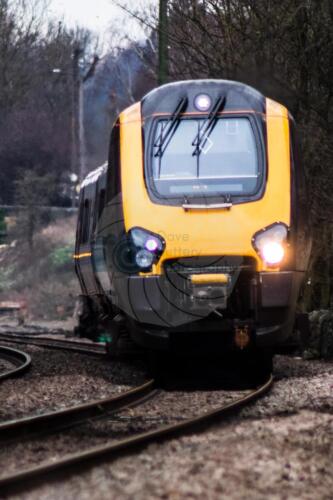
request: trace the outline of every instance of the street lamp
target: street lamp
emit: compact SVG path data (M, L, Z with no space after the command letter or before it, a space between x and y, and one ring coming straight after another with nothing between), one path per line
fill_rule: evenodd
M80 70L79 60L82 52L82 49L75 49L73 55L73 70L71 75L72 79L72 109L71 132L71 171L76 172L79 182L81 182L85 174L85 167L84 163L85 155L84 119L84 107L83 84L83 77ZM58 67L56 67L52 69L52 74L64 74L69 73Z

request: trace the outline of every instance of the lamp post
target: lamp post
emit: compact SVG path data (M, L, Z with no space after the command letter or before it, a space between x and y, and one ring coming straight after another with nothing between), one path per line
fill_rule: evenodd
M73 62L71 78L72 82L71 95L71 104L72 102L71 111L71 165L69 177L72 183L74 182L81 183L85 175L85 167L84 163L85 153L84 122L84 106L83 83L83 79L80 68L79 61L82 51L81 49L75 47L73 54ZM64 74L67 72L59 68L53 68L51 73L58 74ZM75 206L75 194L72 197L72 206ZM75 190L71 185L71 192L74 194ZM73 180L75 176L75 181Z
M82 48L78 45L73 49L72 68L71 76L72 84L71 92L72 96L71 117L71 173L76 174L80 184L85 174L84 161L85 152L84 129L84 111L83 88L83 78L80 66L80 57L82 56L83 52ZM58 68L53 68L52 71L55 74L63 74L68 72Z
M72 69L71 78L72 76L72 87L71 91L72 95L71 126L71 172L77 175L78 183L80 184L87 173L85 161L86 157L85 130L84 129L84 84L86 81L94 76L97 65L99 61L99 57L95 55L88 69L85 74L80 65L80 59L84 52L81 46L78 43L74 48L73 52ZM52 72L56 74L63 73L62 68L53 68Z
M84 112L83 105L84 107L83 92L83 79L80 67L80 58L83 52L82 47L78 46L74 48L73 57L73 77L72 100L72 143L71 166L71 171L78 175L79 184L83 179L85 174L84 161L85 150L84 131Z

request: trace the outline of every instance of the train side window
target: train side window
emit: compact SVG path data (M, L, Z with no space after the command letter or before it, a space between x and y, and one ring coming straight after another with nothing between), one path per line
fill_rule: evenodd
M106 195L105 189L101 189L99 194L98 209L98 219L101 217L102 213L105 203L105 193Z
M90 213L90 203L88 199L86 199L84 203L83 210L82 222L81 231L81 244L84 244L88 242L89 234Z
M93 219L93 225L92 234L95 235L96 230L97 222L100 218L105 204L105 189L100 189L102 190L99 190L95 201Z
M115 123L113 127L111 132L109 152L109 156L107 176L107 192L106 201L109 202L121 191L120 180L120 124L118 119Z

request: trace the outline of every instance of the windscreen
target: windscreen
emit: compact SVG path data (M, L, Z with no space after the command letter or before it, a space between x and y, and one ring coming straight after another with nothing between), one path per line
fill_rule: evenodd
M213 127L200 142L199 149L195 145L203 123L203 119L181 119L161 152L158 148L159 138L163 136L163 130L167 125L167 120L159 120L154 132L152 168L152 178L154 190L157 196L166 197L203 196L209 195L216 196L221 194L230 195L249 195L255 193L258 187L259 165L256 140L250 120L246 117L230 118L223 117L218 119Z

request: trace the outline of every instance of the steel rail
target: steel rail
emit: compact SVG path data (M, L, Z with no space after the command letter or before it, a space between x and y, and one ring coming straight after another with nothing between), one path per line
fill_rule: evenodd
M14 333L8 334L0 333L0 340L11 343L22 344L27 344L42 347L53 349L74 351L72 352L101 356L106 356L106 349L104 345L90 345L89 343L59 339L54 339L46 337L37 337L35 335L30 335Z
M29 483L35 485L37 481L51 480L50 473L56 473L58 479L60 475L66 475L75 471L79 468L82 473L82 468L102 461L108 458L114 458L127 451L139 448L153 441L160 441L168 437L174 436L192 431L196 428L207 427L211 422L215 421L220 417L234 413L245 405L254 401L268 392L273 383L273 378L271 374L269 379L257 389L233 402L201 415L172 424L166 425L158 429L146 432L140 433L132 437L126 438L107 445L94 447L84 451L68 455L58 461L42 463L41 465L12 474L6 477L0 478L0 491L7 493L27 487Z
M31 357L26 353L22 351L7 347L3 346L0 346L0 358L7 360L14 364L15 368L10 369L0 373L0 381L13 377L17 376L21 374L27 370L31 363Z
M154 381L152 379L139 386L112 397L81 404L71 407L30 417L15 420L11 420L0 424L0 442L11 440L16 440L35 434L39 435L45 432L49 433L76 425L90 419L106 415L140 403L159 392L154 387Z

